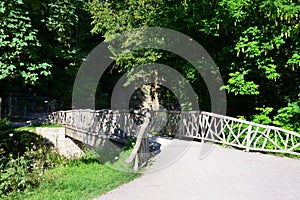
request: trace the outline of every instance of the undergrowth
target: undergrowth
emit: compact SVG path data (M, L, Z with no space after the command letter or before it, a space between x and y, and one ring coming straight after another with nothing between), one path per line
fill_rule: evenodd
M87 151L84 156L78 159L68 159L57 154L53 146L45 139L37 135L27 128L12 128L8 122L0 121L0 199L88 199L99 196L103 193L108 191L119 185L129 181L138 175L123 168L130 168L130 166L125 165L124 161L130 153L131 149L129 148L118 153L118 158L112 162L101 162L101 155L94 151Z

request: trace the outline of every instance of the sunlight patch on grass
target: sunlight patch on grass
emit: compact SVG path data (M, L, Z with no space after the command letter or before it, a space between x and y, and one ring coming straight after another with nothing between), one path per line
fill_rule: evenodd
M91 199L101 195L122 184L130 181L137 176L136 174L130 173L126 173L114 170L108 167L95 162L96 163L81 163L77 166L59 167L49 171L46 174L46 181L39 188L34 191L22 197L24 199L32 200L49 199Z
M30 125L17 128L13 129L16 131L28 131L35 132L35 131L37 127L48 128L56 128L63 127L59 124L38 124L36 125Z
M66 166L62 165L54 168L45 172L45 179L38 188L30 191L28 190L23 193L16 194L12 196L8 197L8 199L25 199L29 200L52 199L56 199L71 200L75 199L81 200L92 199L101 195L121 185L130 181L139 176L139 174L135 173L127 172L130 166L127 166L124 161L130 153L130 149L121 153L119 160L113 163L107 163L103 164L99 163L94 152L89 152L86 157L73 162Z

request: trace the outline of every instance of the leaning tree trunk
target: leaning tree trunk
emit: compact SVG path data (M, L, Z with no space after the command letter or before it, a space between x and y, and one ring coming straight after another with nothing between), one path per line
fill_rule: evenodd
M152 102L152 109L155 110L159 110L159 106L158 91L159 86L158 85L158 73L156 69L154 72L154 81L152 87L152 95L153 93Z

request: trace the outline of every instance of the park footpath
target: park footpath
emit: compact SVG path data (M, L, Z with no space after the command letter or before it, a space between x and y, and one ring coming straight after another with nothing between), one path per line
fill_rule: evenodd
M227 148L217 145L195 142L181 141L188 143L188 147L177 156L173 156L173 161L166 163L171 154L164 154L163 147L161 153L157 155L152 165L146 170L142 176L107 193L94 200L191 200L267 200L300 200L300 160L257 153L248 153L237 149ZM202 149L210 149L209 153L205 156L201 155ZM169 152L174 148L174 153L178 153L176 145L170 145Z

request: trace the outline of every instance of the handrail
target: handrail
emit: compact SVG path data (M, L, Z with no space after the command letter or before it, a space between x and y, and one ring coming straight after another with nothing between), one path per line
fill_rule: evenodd
M292 131L273 126L259 124L240 119L213 113L202 111L173 111L164 110L160 111L149 111L151 116L148 127L150 131L159 132L173 135L180 134L189 137L200 139L204 141L210 141L240 148L250 151L273 152L300 155L300 134ZM120 137L136 137L145 115L145 112L141 112L132 110L91 110L84 109L80 110L59 111L54 113L50 116L50 121L60 123L64 125L100 134L114 134ZM167 115L159 115L164 113Z
M290 134L295 134L300 136L298 133L288 130L277 127L270 125L265 125L252 122L241 119L239 119L232 117L221 115L213 113L201 111L203 112L201 113L209 116L221 118L231 120L236 122L240 122L246 124L256 126L263 128L271 128L275 130L286 132Z

